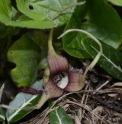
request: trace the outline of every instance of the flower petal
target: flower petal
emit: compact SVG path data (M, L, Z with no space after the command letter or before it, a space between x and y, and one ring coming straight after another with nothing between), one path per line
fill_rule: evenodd
M52 50L48 51L48 62L50 70L50 74L53 75L59 72L64 72L68 71L69 67L67 59L64 57L59 55L54 51L50 51Z
M63 90L61 88L56 85L58 84L55 84L51 78L50 78L48 82L45 87L45 90L46 94L50 96L50 98L53 98L61 96L63 94Z
M19 88L19 92L22 92L31 94L35 95L36 94L42 94L44 92L41 90L37 90L31 87L23 87L25 86Z
M40 100L39 101L37 105L36 104L34 108L37 109L41 108L48 99L58 97L62 95L63 94L63 90L56 85L50 77L47 83L46 82L45 90L44 90Z
M69 71L68 73L69 77L69 82L65 89L63 90L72 92L77 91L78 91L82 89L84 85L85 84L81 82L82 80L82 74L81 74L78 72L73 71Z

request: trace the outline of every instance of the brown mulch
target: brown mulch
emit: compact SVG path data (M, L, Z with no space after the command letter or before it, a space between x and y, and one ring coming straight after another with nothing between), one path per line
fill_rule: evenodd
M80 92L74 93L67 93L55 101L53 105L57 103L63 108L72 119L74 122L74 124L122 124L122 82L119 82L115 81L111 78L105 75L100 75L93 72L91 73L90 73L86 81L86 84L84 88ZM49 124L49 112L55 109L56 108L51 107L50 109L48 108L47 108L42 112L35 117L25 122L21 123L22 124Z

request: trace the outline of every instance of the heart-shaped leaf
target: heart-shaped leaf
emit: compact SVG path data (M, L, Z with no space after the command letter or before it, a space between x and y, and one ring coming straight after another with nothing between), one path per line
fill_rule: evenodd
M53 22L57 25L61 25L67 22L69 19L74 10L74 7L70 8L66 10L62 13L55 19L54 19L57 14L64 9L70 5L77 2L76 0L71 0L67 1L63 0L62 1L58 0L50 0L52 1L46 0L24 0L26 1L17 0L17 5L19 10L27 16L32 19L40 21L38 20L49 20Z
M8 56L8 60L11 62L15 63L16 65L16 67L15 68L11 70L11 75L13 82L15 82L18 87L23 86L28 86L32 85L35 81L37 76L38 66L37 60L39 53L39 48L36 43L35 43L30 39L26 36L25 35L23 36L18 40L9 48L7 56Z
M121 37L122 31L121 24L121 20L117 12L103 0L90 0L87 2L88 6L88 18L89 18L87 22L89 22L90 23L86 23L83 25L84 29L92 34L97 38L101 40L103 42L115 48L118 48L121 43Z
M7 109L6 115L8 122L15 122L19 120L25 116L25 115L29 114L32 110L22 110L24 107L29 106L35 106L33 105L37 104L38 100L40 99L40 95L33 95L25 93L18 93L16 97L11 101L13 102L10 102L9 106L13 107L14 108L18 108L17 110ZM33 85L32 87L38 90L42 90L43 88L42 89L43 82L41 79L40 81L36 81Z
M75 7L70 7L72 8L67 9L62 13L59 12L66 8L71 4L74 4L78 1L76 0L71 0L67 1L63 0L62 1L58 0L50 0L52 1L44 0L26 0L22 1L20 0L16 0L18 9L24 14L20 14L15 8L11 6L11 1L9 0L0 0L0 21L6 25L15 26L31 28L40 28L38 29L51 28L56 27L64 24L68 21L71 16L73 12ZM55 16L59 14L59 17L58 15L56 19Z
M51 112L50 113L50 124L74 124L72 120L71 119L64 110L63 108L59 107L58 108Z

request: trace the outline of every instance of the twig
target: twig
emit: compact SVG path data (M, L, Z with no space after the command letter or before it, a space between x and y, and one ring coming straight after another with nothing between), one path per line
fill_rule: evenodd
M95 116L104 123L106 124L108 124L104 121L98 116L94 113L88 109L87 105L76 103L77 102L68 101L68 103L71 103L79 106L83 108Z
M96 90L100 90L101 89L106 85L113 79L111 78L106 81L106 82L96 89Z

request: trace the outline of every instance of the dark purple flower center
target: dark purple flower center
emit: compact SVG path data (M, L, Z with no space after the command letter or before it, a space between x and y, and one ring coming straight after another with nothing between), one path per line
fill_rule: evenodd
M57 73L53 78L53 82L57 84L57 86L61 88L62 89L63 89L67 86L68 82L68 74L65 72L59 72L61 73Z
M63 73L59 73L53 77L53 81L57 84L60 80L61 81L64 76Z

